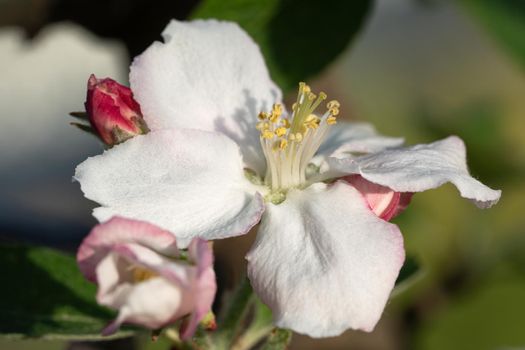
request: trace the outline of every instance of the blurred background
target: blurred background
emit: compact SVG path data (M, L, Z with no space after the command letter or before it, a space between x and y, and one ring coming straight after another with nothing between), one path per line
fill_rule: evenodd
M408 254L419 260L420 272L396 291L374 333L348 331L341 337L316 341L295 334L291 349L525 349L525 139L525 0L467 0L447 1L417 0L337 1L289 1L208 0L196 1L0 0L0 186L0 241L38 244L73 251L95 222L91 215L93 204L83 198L78 185L70 180L77 164L102 150L98 141L70 126L68 112L83 110L87 79L91 73L126 83L130 60L156 39L170 18L214 17L238 20L263 47L273 78L287 91L306 78L314 90L322 90L341 101L344 118L372 122L382 134L405 137L407 144L427 143L454 133L466 142L471 173L490 187L504 190L499 204L489 210L480 210L460 197L451 185L415 195L409 209L395 220L404 234ZM168 349L165 343L152 344L145 338L106 343L71 343L64 340L0 340L0 349ZM217 262L224 289L233 284L243 269L243 257L254 235L239 239L221 241L217 246Z

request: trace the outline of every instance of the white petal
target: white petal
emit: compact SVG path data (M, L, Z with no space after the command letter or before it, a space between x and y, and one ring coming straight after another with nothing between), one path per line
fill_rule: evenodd
M102 207L95 209L94 215L100 221L105 221L115 215L147 221L170 231L177 237L177 245L182 248L186 247L193 237L201 237L208 240L229 237L244 234L258 222L264 210L264 203L256 188L244 177L242 161L237 145L223 134L185 129L172 130L157 131L131 139L98 156L90 158L77 167L75 178L79 181L86 197L100 203Z
M96 281L98 285L97 298L98 303L117 309L124 305L132 287L130 283L131 276L128 269L129 265L126 261L122 259L116 254L110 253L101 259L99 264L96 267Z
M380 219L369 209L363 198L356 189L342 181L330 186L319 183L311 186L303 191L293 190L289 192L286 200L280 205L269 204L255 243L248 255L248 274L255 291L272 310L276 325L315 337L335 336L350 328L371 331L379 319L404 260L403 239L397 226Z
M388 150L365 156L352 159L329 159L329 163L332 168L342 172L358 173L367 180L390 188L398 192L419 192L438 187L447 182L451 182L456 186L463 197L470 199L480 208L487 208L496 203L501 195L501 191L491 189L470 176L466 163L466 152L464 142L457 137L453 136L430 144L422 144L410 147Z
M131 67L130 82L136 98L140 104L146 120L152 130L181 127L223 132L237 142L241 147L245 162L262 175L265 165L259 143L259 135L255 127L258 113L263 110L269 110L273 103L280 101L282 93L271 80L263 58L258 47L250 37L235 23L212 20L201 20L189 22L181 22L172 20L162 34L165 43L155 42L142 54L135 59Z
M151 329L157 329L191 312L193 304L192 296L179 287L160 277L156 277L130 287L125 303L120 307L117 319L103 332L107 334L111 333L115 330L123 323L131 323L147 327Z
M402 138L389 137L380 135L371 124L360 122L352 122L338 121L337 124L333 125L328 136L319 149L317 155L313 160L314 164L321 164L322 160L329 156L339 158L343 156L347 157L351 153L371 153L380 151L387 148L396 147L402 145L404 141Z

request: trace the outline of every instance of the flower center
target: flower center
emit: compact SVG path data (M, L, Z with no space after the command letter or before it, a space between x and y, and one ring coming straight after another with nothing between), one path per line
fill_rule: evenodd
M338 101L332 100L326 104L327 111L320 116L315 114L315 110L327 97L324 92L320 92L318 96L312 93L309 86L302 82L299 85L297 100L293 105L291 116L283 115L283 108L281 104L274 104L270 112L261 112L258 117L259 121L256 126L260 133L260 140L267 164L267 169L265 177L265 184L271 188L274 193L294 187L299 187L306 182L306 172L308 165L325 138L331 125L335 124L340 105Z
M134 283L137 284L145 281L158 276L158 274L151 270L142 267L136 266L135 265L132 269L132 278Z

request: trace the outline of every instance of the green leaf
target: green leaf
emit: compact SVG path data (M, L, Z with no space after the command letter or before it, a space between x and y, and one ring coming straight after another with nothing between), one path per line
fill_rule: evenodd
M102 338L99 334L101 329L115 316L108 310L97 305L95 301L96 286L85 280L79 271L74 257L46 248L15 246L0 246L0 263L3 273L2 287L0 291L0 334L13 338L40 337L50 339L97 339ZM122 332L113 337L130 335L130 332Z
M72 117L79 119L83 121L85 121L89 122L89 117L87 113L85 112L71 112L68 114Z
M93 135L98 138L99 138L98 134L97 133L93 128L91 125L84 124L75 122L71 122L70 125L74 126L83 131Z
M492 0L461 0L460 3L477 18L484 27L501 45L508 52L525 68L525 1L521 0L506 0L502 1Z
M234 21L240 24L259 44L265 57L273 79L286 91L296 87L298 83L318 73L330 63L340 53L345 49L361 27L371 7L372 0L358 0L350 1L328 0L323 1L301 0L204 0L192 14L192 18L215 18Z

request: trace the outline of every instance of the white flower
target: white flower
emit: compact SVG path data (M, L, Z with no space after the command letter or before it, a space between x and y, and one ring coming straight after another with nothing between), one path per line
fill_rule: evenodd
M176 234L179 245L187 245L194 236L210 240L245 234L261 220L256 242L248 254L248 275L257 294L273 311L276 325L315 337L334 336L349 328L371 331L379 319L404 260L403 239L397 226L385 221L407 203L397 192L420 192L452 181L463 195L484 208L496 202L500 195L471 177L466 169L464 144L455 136L428 145L400 148L403 140L378 136L370 125L336 122L339 106L337 101L326 102L323 92L316 97L304 83L300 85L297 101L289 115L281 105L281 92L271 80L258 47L236 24L210 20L185 23L172 21L163 33L164 43L155 42L132 63L130 82L151 132L134 138L78 165L75 176L86 196L102 205L94 211L95 218L104 221L115 215L149 221ZM341 179L336 178L353 174L360 176Z

